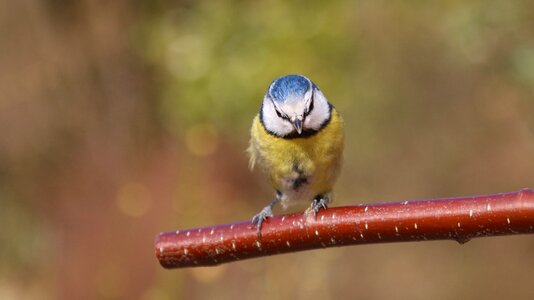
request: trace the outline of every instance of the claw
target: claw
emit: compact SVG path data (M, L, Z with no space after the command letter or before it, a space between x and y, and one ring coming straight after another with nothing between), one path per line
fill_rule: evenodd
M317 198L312 201L310 208L306 210L305 214L306 216L310 214L308 213L313 213L314 217L315 218L319 210L328 208L327 206L329 202L327 199L323 198Z
M261 237L261 228L263 223L268 217L272 217L273 215L271 207L271 205L264 207L260 212L253 217L251 221L252 223L253 224L257 226L257 232L258 238Z

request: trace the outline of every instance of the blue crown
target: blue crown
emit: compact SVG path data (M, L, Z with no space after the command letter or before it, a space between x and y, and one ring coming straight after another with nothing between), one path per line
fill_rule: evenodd
M296 96L303 97L306 92L311 88L312 88L311 83L308 79L300 75L288 75L275 79L271 85L269 92L271 97L278 102L283 102L291 95Z

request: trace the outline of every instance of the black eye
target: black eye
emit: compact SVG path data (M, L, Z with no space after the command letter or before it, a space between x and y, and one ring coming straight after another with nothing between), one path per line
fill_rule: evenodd
M275 109L275 111L278 117L280 118L284 118L282 115L278 110L279 109Z

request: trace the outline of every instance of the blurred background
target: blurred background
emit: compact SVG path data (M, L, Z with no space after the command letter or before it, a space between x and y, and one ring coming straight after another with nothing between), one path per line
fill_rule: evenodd
M250 123L258 110L266 88L275 77L292 73L304 74L314 80L346 119L347 139L344 169L337 187L335 206L379 202L507 192L534 185L534 1L446 1L442 3L413 1L148 1L93 1L0 1L0 299L295 299L357 297L368 299L534 299L534 238L530 236L499 237L474 240L462 246L450 241L372 245L313 251L239 262L211 268L163 270L154 256L153 241L159 232L247 220L272 198L272 191L262 174L249 172L246 154Z

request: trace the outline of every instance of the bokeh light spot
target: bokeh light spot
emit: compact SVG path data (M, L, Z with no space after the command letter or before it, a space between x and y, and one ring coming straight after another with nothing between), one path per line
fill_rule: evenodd
M144 215L150 209L152 202L152 198L149 191L146 186L140 183L134 182L129 182L120 187L117 196L116 200L118 209L124 214L128 216L135 217L140 217Z
M218 134L216 129L213 125L209 124L198 124L189 128L186 133L185 138L185 143L188 150L193 154L199 156L207 156L213 154L217 149L219 143L219 139Z

